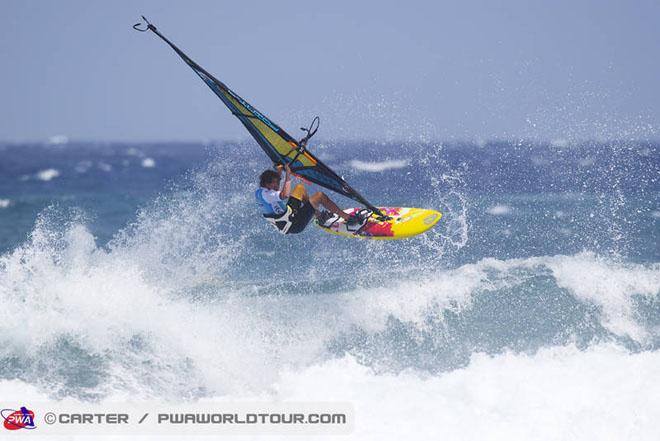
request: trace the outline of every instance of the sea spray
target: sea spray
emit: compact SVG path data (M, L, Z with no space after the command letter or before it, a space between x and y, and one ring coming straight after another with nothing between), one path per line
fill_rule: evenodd
M621 148L614 163L607 146L597 151L578 146L462 146L430 143L400 146L378 145L365 151L331 143L330 166L340 165L347 149L366 162L373 153L410 156L409 166L377 173L344 172L351 183L384 204L404 204L441 209L444 218L430 234L398 243L376 243L335 238L311 227L299 236L279 236L259 216L252 198L256 176L269 164L231 143L213 147L206 164L187 162L193 170L165 184L153 176L181 168L184 148L167 157L157 147L139 146L145 157L153 158L156 166L145 170L125 146L111 146L103 153L111 171L92 168L81 174L46 151L35 170L53 167L63 172L53 181L20 180L21 170L0 179L23 187L20 195L2 191L14 202L3 210L4 232L19 213L41 212L36 222L30 216L29 238L14 238L0 259L0 389L18 400L21 396L104 402L128 397L159 400L306 399L349 399L356 404L360 421L374 433L384 426L397 439L432 427L400 407L402 402L415 402L423 415L444 415L447 434L468 426L476 438L492 427L543 438L542 432L568 438L601 428L653 438L655 427L645 424L654 409L645 392L655 390L653 371L658 344L660 292L655 207L656 146ZM101 160L83 148L68 144L64 153L88 158L94 165ZM605 404L611 389L626 400L624 411ZM46 196L75 211L38 208ZM551 417L565 419L591 415L568 428ZM396 406L406 415L403 423L382 426L383 420L396 421ZM489 206L512 207L506 216L487 213ZM127 226L107 214L124 210ZM597 397L592 408L580 403L581 396ZM628 411L637 405L638 419ZM337 197L342 206L353 204ZM562 407L567 399L576 406Z

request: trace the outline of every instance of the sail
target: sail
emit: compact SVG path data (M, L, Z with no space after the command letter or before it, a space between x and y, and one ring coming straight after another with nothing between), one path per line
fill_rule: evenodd
M190 58L158 31L156 27L147 22L148 28L164 41L183 59L220 99L240 121L274 163L283 164L288 164L295 174L321 186L358 201L376 213L380 215L380 211L370 203L355 190L342 178L305 149L300 149L299 142L294 139L285 131L220 81L214 77Z

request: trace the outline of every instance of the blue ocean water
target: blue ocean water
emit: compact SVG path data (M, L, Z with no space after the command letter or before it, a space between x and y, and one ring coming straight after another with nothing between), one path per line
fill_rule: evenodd
M660 144L649 142L532 143L528 142L452 143L383 143L367 141L350 143L323 142L312 147L318 156L376 205L426 207L444 212L441 222L427 234L405 241L383 242L351 240L326 234L312 226L300 235L281 236L259 216L253 193L259 173L270 165L254 143L124 143L1 144L0 158L0 382L30 383L37 394L56 399L101 400L121 394L157 399L189 399L270 393L284 398L353 400L358 409L379 406L379 395L397 385L409 391L433 390L448 394L451 375L481 378L484 366L501 380L484 386L484 395L510 393L503 385L541 370L562 380L552 386L568 400L578 383L596 395L608 381L618 383L623 407L636 408L641 395L659 387L653 374L660 344ZM646 383L628 382L604 374L633 364ZM334 384L341 392L347 370L357 382L344 394L332 395L314 382ZM500 407L503 417L527 411L527 395ZM491 404L469 394L461 398L477 409L490 409ZM589 415L599 422L608 411L595 405ZM608 424L624 431L627 412ZM643 424L632 432L647 436L655 429ZM353 201L331 194L342 207L356 206ZM547 411L564 413L551 399ZM436 406L420 398L420 406Z
M451 250L453 262L468 262L485 257L507 258L576 253L584 250L640 261L658 260L657 234L660 158L657 143L588 143L561 147L545 144L518 143L405 145L365 142L358 144L322 144L315 148L322 158L376 204L394 206L418 206L438 209L447 212L441 228L447 234L448 225L471 237L445 236L462 244ZM239 188L254 186L255 177L269 165L255 145L173 143L138 144L74 143L63 145L36 144L0 145L3 159L0 170L0 199L6 201L0 221L0 251L9 251L26 240L39 213L48 207L77 209L87 218L90 231L102 247L136 218L138 212L155 203L168 205L168 198L177 199L180 191L195 191L195 180L202 178L209 180L219 198L242 197ZM235 217L248 220L251 229L261 226L252 203L239 207ZM300 240L322 240L324 235L304 234ZM355 202L336 195L343 206L354 206ZM264 237L255 229L258 240L273 240ZM357 244L332 241L352 248Z

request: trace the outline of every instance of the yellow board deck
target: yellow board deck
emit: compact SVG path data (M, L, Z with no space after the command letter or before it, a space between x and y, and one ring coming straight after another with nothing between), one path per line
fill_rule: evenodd
M439 221L442 215L439 211L417 208L395 207L378 207L383 214L391 218L383 222L372 215L365 224L356 229L349 227L343 219L336 215L321 225L315 222L324 231L342 236L366 239L383 240L394 240L412 237L423 233L429 230ZM359 207L343 210L349 214L359 211Z

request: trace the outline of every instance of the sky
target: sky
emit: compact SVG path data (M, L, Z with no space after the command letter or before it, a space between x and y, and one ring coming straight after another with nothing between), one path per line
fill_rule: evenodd
M188 55L297 138L316 114L322 119L318 138L332 140L472 141L530 139L565 142L588 139L659 139L660 130L660 0L449 1L248 1L203 0L181 1L1 0L0 11L0 141L41 141L58 134L73 140L125 141L234 140L249 137L241 125L192 71L166 45L151 33L136 33L131 27L143 14Z

